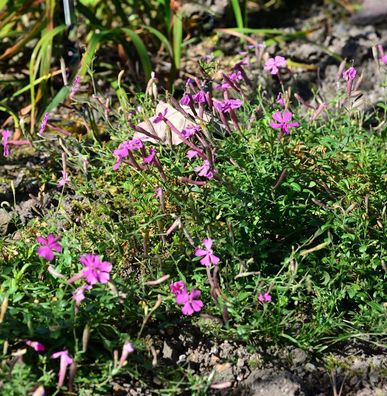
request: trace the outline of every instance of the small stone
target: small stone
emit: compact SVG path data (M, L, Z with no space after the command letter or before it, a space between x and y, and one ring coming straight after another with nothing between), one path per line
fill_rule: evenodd
M12 217L5 209L1 208L0 209L0 236L2 236L6 235L9 223L10 223Z
M212 355L210 359L210 363L209 361L210 366L213 366L218 363L220 359L218 359L220 358L214 355Z
M164 341L163 345L163 349L162 354L163 354L163 358L167 359L171 359L173 354L173 351L171 347Z
M292 361L293 365L296 365L301 364L305 362L307 358L307 356L306 352L299 348L295 348L291 353Z
M310 363L306 363L304 367L305 371L310 372L314 372L316 370L316 366L314 364Z

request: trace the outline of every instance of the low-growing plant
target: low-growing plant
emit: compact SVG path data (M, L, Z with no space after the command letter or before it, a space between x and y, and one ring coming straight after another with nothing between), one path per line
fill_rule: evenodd
M36 144L37 153L51 153L41 177L52 196L52 206L23 226L15 220L18 231L13 240L5 239L2 245L0 336L3 349L1 378L9 378L0 385L9 394L68 391L80 394L106 394L115 376L147 386L152 381L159 394L203 394L213 385L212 376L198 377L188 366L174 371L162 366L158 351L166 330L176 328L183 334L189 325L199 327L206 337L244 342L253 348L260 343L289 343L318 353L343 340L353 338L379 346L385 341L385 260L383 222L386 217L384 180L385 149L382 133L364 129L355 110L359 78L353 67L340 72L342 91L339 97L323 103L307 103L299 96L291 97L280 79L288 61L283 57L268 58L261 45L258 60L266 59L261 71L282 89L269 98L250 86L249 68L257 53L242 58L231 71L219 70L202 78L188 79L181 100L153 91L154 75L146 95L140 95L118 108L111 108L98 91L91 98L72 88L70 104L85 106L93 121L86 134L75 136L65 129L49 129L49 122L41 127ZM4 156L12 156L17 143L2 131Z

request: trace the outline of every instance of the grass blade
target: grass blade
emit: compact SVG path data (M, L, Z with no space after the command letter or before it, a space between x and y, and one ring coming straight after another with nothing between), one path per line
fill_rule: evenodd
M236 22L237 26L239 29L243 29L244 27L243 19L241 9L238 0L231 0L232 10L233 8L234 15Z

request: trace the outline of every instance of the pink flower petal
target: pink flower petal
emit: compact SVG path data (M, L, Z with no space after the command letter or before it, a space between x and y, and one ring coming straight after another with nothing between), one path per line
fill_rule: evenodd
M190 303L188 302L183 306L182 311L182 313L189 316L193 314L194 312L194 311Z
M207 250L210 250L213 244L213 243L212 239L209 238L205 238L202 242L204 246L205 246Z
M204 305L202 301L200 300L193 300L191 304L193 311L198 312L201 310Z

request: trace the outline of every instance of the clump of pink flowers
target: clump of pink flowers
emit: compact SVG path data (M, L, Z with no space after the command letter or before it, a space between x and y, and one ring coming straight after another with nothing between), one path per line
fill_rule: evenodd
M49 261L55 260L54 259L54 252L61 252L62 248L58 241L61 239L58 237L56 237L52 234L50 234L45 238L41 236L37 237L37 242L41 245L37 250L37 255Z
M182 310L183 315L191 316L195 312L200 312L204 305L200 298L202 292L194 287L189 293L184 282L182 281L178 281L171 284L170 287L171 293L175 294L176 300L177 305L183 305Z

